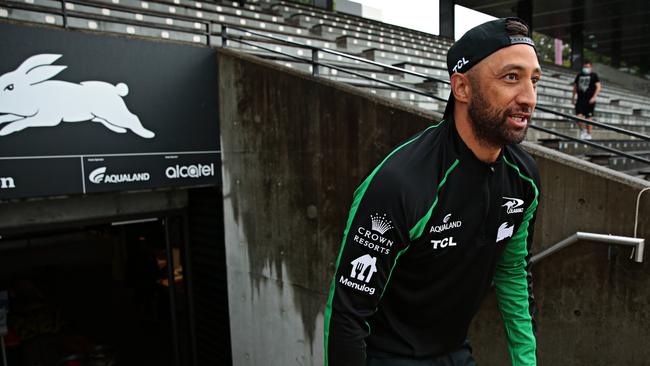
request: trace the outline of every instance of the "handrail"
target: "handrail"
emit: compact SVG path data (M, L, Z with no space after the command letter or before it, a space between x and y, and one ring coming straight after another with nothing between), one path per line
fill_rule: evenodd
M404 31L412 33L417 33L424 37L431 37L433 34L404 27L394 24L387 23L373 19L361 17L353 14L344 13L334 10L333 13L342 18L349 19L360 20L374 25L393 29L394 30L402 32ZM329 12L329 11L311 4L307 4L289 1L289 2L281 0L279 3L271 4L270 8L277 6L288 6L299 9L301 8L306 11L315 11L320 13ZM447 41L453 42L453 39L446 37L437 36L443 38Z
M316 50L357 61L386 69L419 77L427 80L439 82L450 85L449 81L413 71L381 63L364 58L342 52L337 51L326 48L322 48L284 39L279 37L254 31L244 28L228 25L223 25L222 30L222 37L228 30L224 31L224 28L233 29L253 35L278 41L302 48L307 48L312 50Z
M600 149L631 159L637 161L645 163L650 164L650 159L645 158L637 155L630 154L626 152L616 149L595 143L588 140L580 140L562 133L548 129L547 128L531 124L530 127L537 130L572 140Z
M437 96L423 91L405 86L389 81L378 79L370 78L363 74L330 64L317 61L310 61L315 66L322 66L353 75L373 81L417 94L432 98L438 100L446 102L446 99ZM244 44L271 52L281 54L284 56L301 61L305 61L306 59L297 56L289 55L283 52L279 51L242 40L235 37L229 36L228 39L237 41Z
M249 34L312 50L312 60L293 56L282 52L277 52L258 45L253 46L312 64L315 73L316 65L323 66L379 83L441 101L446 101L444 98L416 89L388 81L370 77L366 75L329 64L318 62L314 52L322 52L350 59L359 62L380 67L385 70L390 70L418 77L427 81L432 81L448 85L449 81L432 76L390 65L384 64L346 53L287 40L282 38L248 29L213 21L200 20L180 15L175 15L176 18L193 21L205 25L207 29L200 31L159 24L144 23L146 26L203 35L207 38L206 45L211 46L211 35L220 33L212 32L211 24L221 25L221 34L222 40L232 39L238 42L246 42L226 33L228 29L234 29ZM65 23L68 12L85 18L109 21L115 21L126 24L143 25L143 23L125 19L114 19L109 17L67 10L64 5L65 1L61 0L62 7L58 9L49 7L45 8L35 5L12 3L0 0L1 5L12 8L37 9L48 12L62 15ZM544 107L538 106L538 110L556 115L571 120L593 125L598 127L638 138L643 140L650 141L650 136L567 114ZM571 137L561 133L530 124L531 128L578 142L644 163L650 164L650 160L591 142ZM102 4L103 7L109 7L129 12L134 10L123 6L107 4ZM96 1L71 0L69 1L79 4L100 6ZM139 8L139 12L157 16L170 15ZM63 24L64 29L67 24Z
M571 119L578 122L590 124L601 128L625 134L645 140L650 142L650 136L638 133L633 131L627 130L617 127L579 117L564 113L565 112L556 111L546 107L537 106L536 109L545 112L553 114L558 115L565 118Z
M298 47L310 49L312 52L316 51L323 52L343 57L363 63L381 67L385 69L419 77L428 81L433 81L445 84L450 85L449 81L424 74L390 65L384 64L353 55L311 45L306 45L298 42L286 40L282 38L267 34L265 34L236 26L222 25L222 38L227 39L232 39L243 43L242 39L237 39L233 36L227 34L228 29L232 29L252 35L274 40ZM550 134L562 137L566 139L578 142L640 162L650 164L650 160L636 155L631 154L586 140L577 139L562 133L531 124L530 127ZM631 131L571 115L544 107L538 106L535 109L545 112L560 116L568 119L593 125L605 129L639 138L645 140L650 141L650 136ZM445 99L425 92L421 92L412 88L387 81L371 78L366 75L349 71L339 67L335 67L312 60L293 56L285 53L267 49L272 52L279 53L292 58L311 63L329 67L334 69L401 89L442 101L446 101Z
M439 82L448 85L452 84L447 80L438 78L428 75L390 65L384 64L364 58L345 53L324 48L320 48L312 45L307 45L298 42L286 40L282 38L235 26L223 25L227 28L249 33L249 34L282 42L299 47L317 50L335 55L345 57L357 61L369 64L391 70L419 77L427 80ZM593 125L597 127L614 131L620 133L625 134L645 140L650 141L650 136L627 130L617 127L571 115L540 106L536 106L537 110L561 116L568 119Z
M536 263L545 258L577 242L582 240L634 247L634 251L633 258L635 262L642 263L645 243L645 239L639 238L634 238L622 236L607 235L601 234L582 232L576 232L576 233L533 256L530 260L531 263Z

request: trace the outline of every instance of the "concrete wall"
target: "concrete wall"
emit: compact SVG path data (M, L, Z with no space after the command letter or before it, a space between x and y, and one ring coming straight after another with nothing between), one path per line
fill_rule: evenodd
M429 117L379 101L350 87L337 85L291 72L284 68L259 61L249 56L222 51L219 55L221 128L223 157L224 211L233 358L233 365L322 365L322 316L336 257L353 192L361 178L395 145L428 124Z
M650 258L646 249L645 262L639 265L630 259L631 249L598 243L581 242L542 260L533 267L535 294L538 305L538 352L540 365L602 366L609 365L646 365L650 357L650 349L646 346L650 335ZM542 181L542 198L535 230L534 252L538 252L579 231L628 236L633 236L636 200L641 189L650 187L649 182L627 176L536 145L526 144L527 148L537 159ZM494 296L490 293L472 326L470 336L480 365L507 365L507 356L500 351L506 347ZM650 190L641 195L638 228L638 237L650 239Z
M323 309L353 191L362 178L393 147L438 118L379 98L350 87L312 78L248 56L229 51L219 51L219 57L224 189L224 211L233 365L321 365ZM629 251L621 250L615 255L602 244L581 243L540 262L535 272L537 279L536 291L540 305L540 365L577 365L636 364L650 358L650 349L639 347L648 332L641 324L649 324L650 314L642 305L650 302L649 264L637 265L628 260ZM636 194L647 182L627 178L583 162L565 158L549 150L530 146L538 160L543 180L543 198L538 221L535 248L540 250L579 230L631 236ZM505 344L493 298L489 296L471 331L476 357L484 365L507 365ZM640 235L650 238L650 196L649 192L642 200Z
M104 222L109 219L114 221L120 218L126 219L149 213L177 210L187 206L187 190L182 190L172 189L168 190L122 192L99 194L84 196L67 196L47 198L9 201L0 203L0 235L18 231L24 231L31 226L45 227L59 225L76 225L80 222Z

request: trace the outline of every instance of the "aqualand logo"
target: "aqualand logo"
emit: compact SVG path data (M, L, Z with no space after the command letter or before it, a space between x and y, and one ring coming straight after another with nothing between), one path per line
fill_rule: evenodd
M450 221L451 219L452 214L450 213L443 218L443 223L440 225L434 226L432 225L430 229L429 233L440 233L450 229L457 228L462 226L462 221L458 220L454 221Z
M94 170L90 173L88 177L89 181L95 184L101 184L106 183L111 184L136 182L145 181L145 182L150 180L150 174L145 172L137 173L106 174L107 167L101 167Z

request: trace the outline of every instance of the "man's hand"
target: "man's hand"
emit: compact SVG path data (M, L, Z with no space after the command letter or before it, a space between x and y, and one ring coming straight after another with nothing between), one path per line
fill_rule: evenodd
M571 102L574 106L576 103L576 99L574 98L573 97Z
M590 98L589 103L590 104L595 104L596 102L596 96L592 96L594 97Z

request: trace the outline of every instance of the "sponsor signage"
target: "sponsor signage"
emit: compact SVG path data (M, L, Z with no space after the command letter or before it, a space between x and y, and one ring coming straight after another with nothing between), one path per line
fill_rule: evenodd
M86 193L104 192L108 191L142 189L154 186L158 187L171 186L192 186L218 184L220 180L220 170L215 160L219 159L219 153L210 154L165 155L102 157L84 157L84 188Z
M83 185L81 171L81 158L55 158L47 160L46 164L40 159L0 160L0 198L48 196L54 194L63 195L79 193L83 191Z
M100 35L49 28L0 23L0 47L13 50L0 58L0 199L101 192L162 187L219 184L221 166L219 137L216 52L209 48Z

